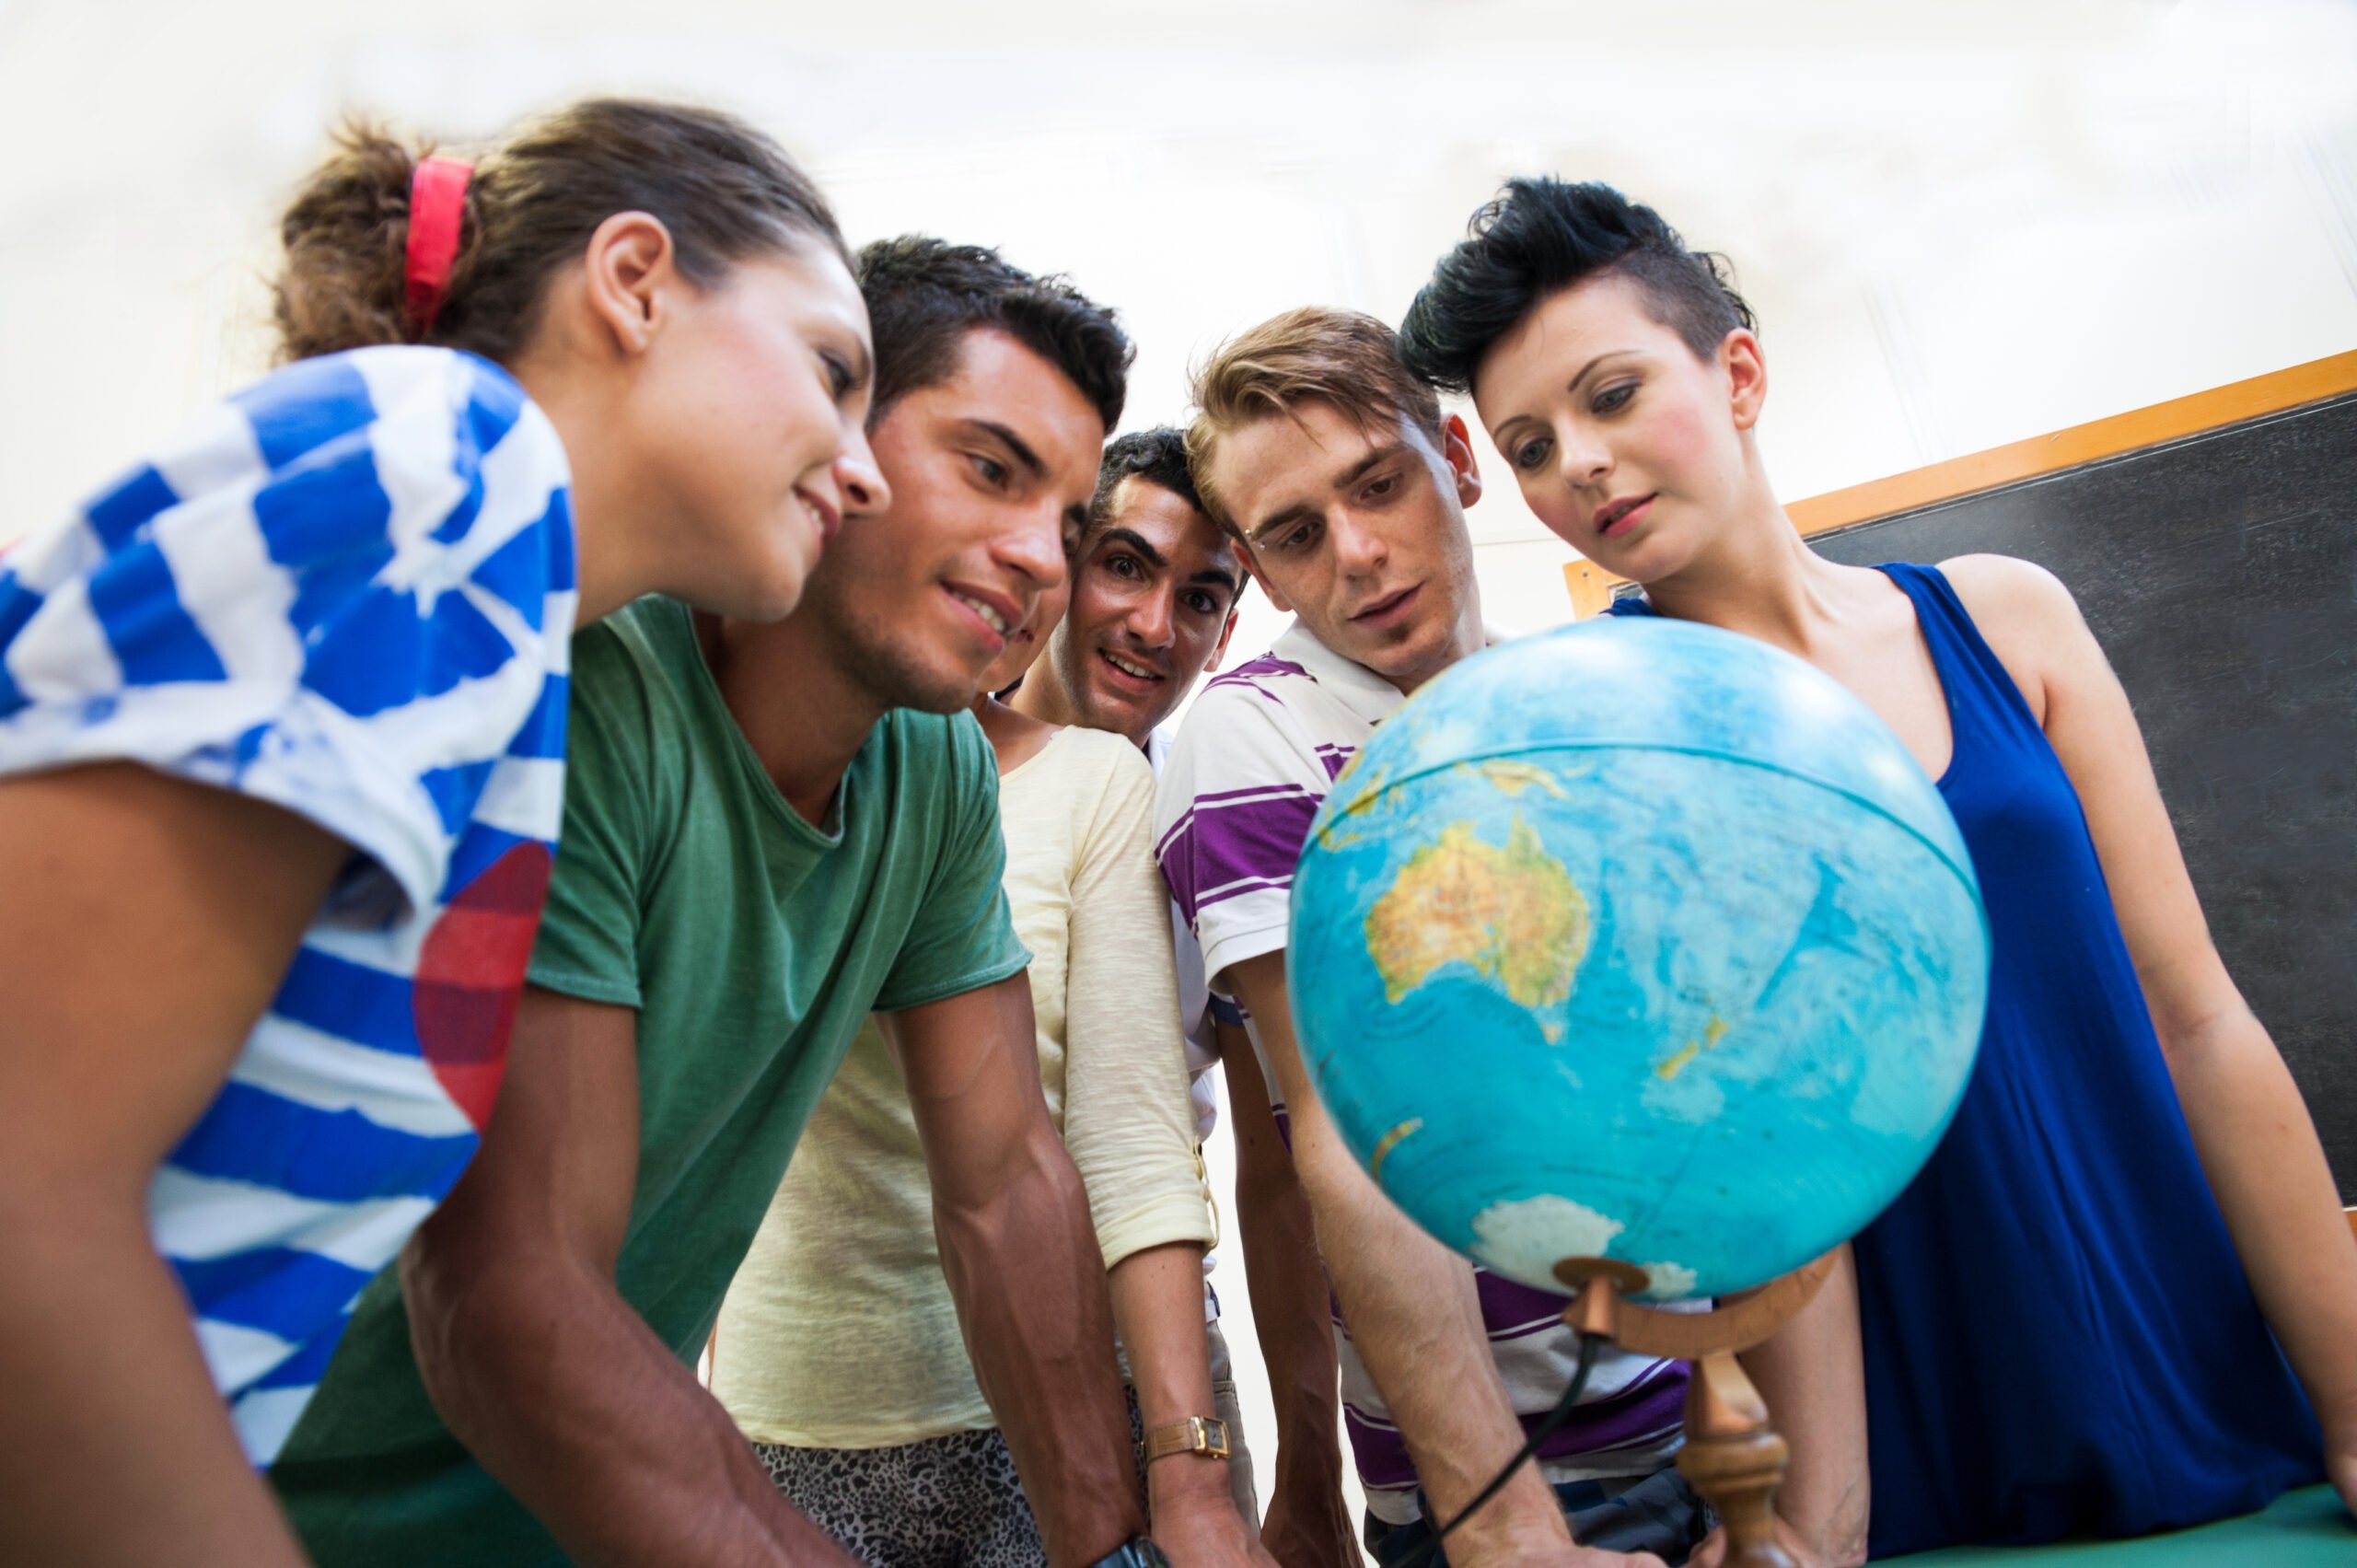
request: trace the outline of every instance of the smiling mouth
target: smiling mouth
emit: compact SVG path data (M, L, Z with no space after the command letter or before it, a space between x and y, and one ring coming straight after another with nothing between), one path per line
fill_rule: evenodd
M1140 664L1101 648L1097 653L1100 660L1120 675L1132 681L1147 684L1159 683L1164 678L1158 673Z
M952 596L970 609L1003 640L1010 635L1009 622L998 608L978 598L955 588L948 589Z
M809 518L822 546L831 543L841 528L841 514L836 508L807 491L796 487L793 493Z

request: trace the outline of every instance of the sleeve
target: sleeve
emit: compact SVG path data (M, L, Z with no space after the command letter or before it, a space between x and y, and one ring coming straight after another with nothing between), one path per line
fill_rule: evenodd
M0 571L0 774L115 760L272 801L317 823L356 851L331 913L371 924L438 899L455 845L503 757L562 765L562 741L541 700L562 682L574 583L564 452L548 422L497 367L442 350L386 350L300 362L206 412L55 528L13 551Z
M1209 688L1190 711L1171 750L1157 790L1155 855L1171 895L1186 917L1202 949L1205 972L1215 987L1227 967L1287 946L1291 880L1311 823L1331 784L1312 746L1286 722L1282 706L1247 685Z
M919 907L886 982L880 989L873 1009L885 1013L915 1007L981 988L1024 971L1030 958L1016 935L1004 887L1005 854L999 816L999 787L995 762L978 723L969 713L946 718L913 719L945 738L938 751L911 748L910 766L936 771L943 781L936 808L940 851Z
M1138 1250L1176 1242L1213 1243L1216 1237L1193 1133L1193 1110L1180 1031L1167 900L1151 855L1154 783L1143 758L1120 742L1093 819L1077 825L1066 970L1064 1141L1084 1180L1102 1252L1109 1267Z
M528 975L529 983L581 999L637 1008L641 1004L638 947L656 845L654 825L672 819L660 807L652 731L656 705L620 635L610 627L598 625L576 637L569 725L568 775L562 834Z

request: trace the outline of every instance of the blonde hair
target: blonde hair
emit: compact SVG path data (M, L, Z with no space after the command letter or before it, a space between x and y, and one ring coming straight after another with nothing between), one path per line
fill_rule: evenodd
M1394 330L1377 319L1355 310L1309 306L1287 311L1223 343L1193 374L1192 395L1198 412L1185 437L1189 468L1204 507L1220 526L1233 533L1237 528L1211 480L1211 466L1221 437L1264 418L1292 414L1302 403L1322 403L1366 432L1410 424L1438 442L1443 418L1435 391L1406 367Z

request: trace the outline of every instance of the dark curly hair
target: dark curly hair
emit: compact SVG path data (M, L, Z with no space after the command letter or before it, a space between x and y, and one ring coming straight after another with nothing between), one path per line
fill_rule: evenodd
M1199 511L1203 506L1189 470L1185 431L1166 425L1124 434L1107 445L1102 458L1098 481L1090 507L1088 533L1092 534L1109 521L1112 498L1123 481L1133 476L1171 493Z
M273 291L281 358L289 360L379 343L429 341L511 363L537 330L544 290L557 273L578 257L599 224L614 214L640 210L663 221L680 273L698 286L712 287L737 260L810 244L851 261L835 219L817 186L772 139L727 114L699 107L628 99L582 100L529 122L481 158L467 187L455 267L431 331L423 332L403 308L412 175L434 145L410 143L363 121L345 125L331 154L307 180L280 222L285 255Z
M907 393L944 382L955 374L966 333L983 327L1001 330L1058 368L1096 409L1109 431L1119 424L1134 349L1112 310L1087 298L1061 276L1036 277L1006 262L993 250L912 235L869 243L857 253L856 270L868 308L877 353L871 426Z
M1675 331L1697 357L1709 358L1730 331L1757 327L1751 309L1735 289L1723 257L1688 250L1678 233L1651 208L1633 203L1608 184L1517 177L1472 216L1468 238L1443 257L1402 320L1399 333L1403 360L1419 377L1440 389L1466 393L1489 349L1550 295L1590 277L1618 273L1638 284L1656 321Z

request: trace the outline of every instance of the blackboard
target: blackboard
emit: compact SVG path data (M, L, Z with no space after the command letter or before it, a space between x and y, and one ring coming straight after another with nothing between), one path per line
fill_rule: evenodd
M2347 396L1814 537L1810 542L1827 557L1855 565L1998 552L2041 563L2071 587L2130 693L2206 914L2227 966L2285 1056L2312 1111L2347 1203L2357 1190L2357 396Z

